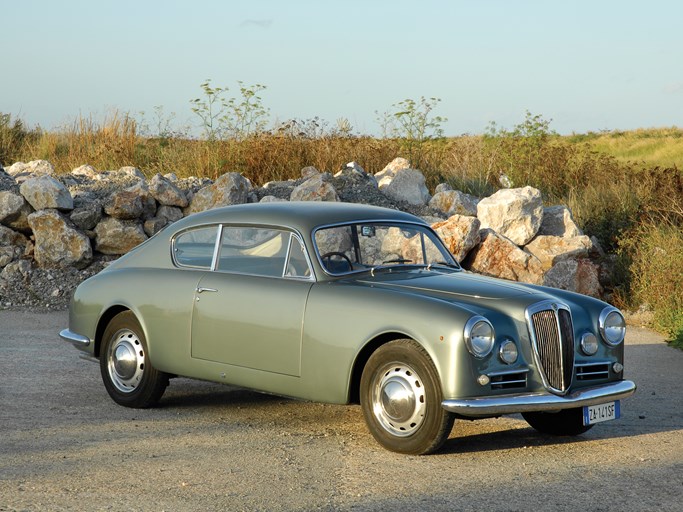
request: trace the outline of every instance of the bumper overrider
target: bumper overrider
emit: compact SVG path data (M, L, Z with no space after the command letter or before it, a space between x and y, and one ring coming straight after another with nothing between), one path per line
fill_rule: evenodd
M595 386L578 389L563 396L543 392L537 393L526 393L477 398L444 400L442 404L443 408L450 412L467 417L486 417L526 412L547 411L552 411L600 404L626 398L634 394L636 390L636 384L628 379Z
M61 339L68 342L72 344L77 348L81 350L86 351L91 344L91 340L87 337L73 332L68 329L63 329L59 334Z

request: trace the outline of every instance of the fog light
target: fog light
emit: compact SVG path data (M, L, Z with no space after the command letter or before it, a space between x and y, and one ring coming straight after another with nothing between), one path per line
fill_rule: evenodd
M500 347L499 352L499 356L502 361L508 364L511 364L517 361L518 355L518 350L515 343L511 340L505 340Z
M481 386L485 386L489 384L490 383L490 379L487 375L483 375L483 374L478 377L477 381Z
M617 374L622 372L624 368L623 365L617 362L613 364L613 369L614 373L618 373Z
M581 337L580 344L583 353L590 356L595 354L598 349L598 342L597 338L594 334L590 333L586 333Z

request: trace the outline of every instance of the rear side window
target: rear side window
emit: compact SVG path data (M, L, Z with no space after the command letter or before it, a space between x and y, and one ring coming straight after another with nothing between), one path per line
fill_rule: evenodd
M215 250L218 230L218 226L210 226L183 232L174 239L173 248L173 256L177 265L182 266L205 269L209 270L211 267Z

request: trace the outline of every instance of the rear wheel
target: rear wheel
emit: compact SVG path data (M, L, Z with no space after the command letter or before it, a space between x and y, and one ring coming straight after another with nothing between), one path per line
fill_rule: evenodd
M111 320L104 333L100 355L100 369L105 388L113 400L121 405L136 408L146 408L155 404L162 396L168 384L168 375L155 369L150 363L147 351L147 346L143 331L138 320L132 312L127 311L117 315Z
M360 388L360 398L364 417L370 431L377 441L389 450L409 454L428 454L440 448L447 438L453 426L454 416L441 407L442 395L438 374L427 352L414 340L404 339L390 342L377 349L370 357L363 371Z
M522 413L522 415L529 425L541 433L560 436L572 436L584 433L590 429L592 425L583 426L583 414L582 407L562 410L557 412L532 412Z

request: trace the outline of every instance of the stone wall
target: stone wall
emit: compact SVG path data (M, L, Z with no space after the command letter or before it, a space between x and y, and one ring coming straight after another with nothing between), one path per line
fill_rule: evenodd
M96 261L124 254L167 225L193 213L217 207L250 202L287 201L336 201L357 202L405 210L422 217L437 231L457 260L467 269L495 277L562 288L598 297L602 296L605 270L597 263L603 259L597 243L581 233L565 206L544 206L539 191L530 187L500 190L489 197L478 198L450 188L447 184L438 185L432 196L426 186L424 175L402 158L397 158L375 175L369 174L357 163L351 162L334 175L309 167L303 168L299 179L255 186L239 173L227 173L214 180L194 178L178 179L174 174L156 175L149 179L135 167L99 172L87 164L59 176L48 161L18 162L4 170L0 166L0 281L31 269L87 269Z

